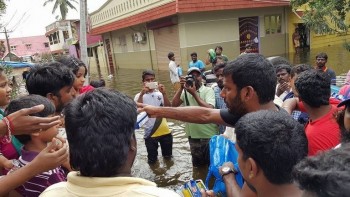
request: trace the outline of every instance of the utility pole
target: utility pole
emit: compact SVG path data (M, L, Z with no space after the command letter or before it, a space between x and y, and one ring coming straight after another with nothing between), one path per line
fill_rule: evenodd
M88 70L86 80L84 85L89 84L90 79L89 72L90 69L89 66L87 51L87 35L86 37L87 31L87 24L86 26L87 18L87 0L80 0L80 45L81 59L84 63L86 66Z
M0 32L3 33L4 33L6 38L7 46L8 53L10 53L10 48L9 37L7 33L8 33L6 29L6 27L4 27L4 32Z
M0 33L4 33L5 35L6 40L7 48L8 53L10 53L11 49L10 48L9 38L8 33L9 33L13 32L11 30L10 32L6 30L6 27L4 27L4 31L2 32L0 32ZM3 56L4 54L1 53L6 53L4 52L6 51L2 51L2 47L0 48L1 52L0 50L1 54L3 54L0 56ZM6 47L4 46L3 46L4 48ZM0 59L1 58L3 57L0 57Z

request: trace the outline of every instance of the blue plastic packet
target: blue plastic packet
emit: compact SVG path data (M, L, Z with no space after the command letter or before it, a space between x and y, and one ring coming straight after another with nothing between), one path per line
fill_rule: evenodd
M142 113L138 114L137 119L135 126L135 129L139 129L149 120L148 115L146 112L140 112Z

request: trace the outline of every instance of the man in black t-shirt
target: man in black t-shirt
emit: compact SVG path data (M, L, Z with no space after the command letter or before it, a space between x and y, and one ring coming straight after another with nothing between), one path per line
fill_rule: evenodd
M139 111L146 111L150 117L164 117L194 123L213 123L230 126L234 126L238 119L247 113L264 109L280 111L280 108L273 103L277 80L274 68L270 62L263 56L255 53L241 55L235 60L228 63L224 70L224 76L223 83L224 87L221 92L221 95L224 99L228 109L215 109L192 106L190 107L164 107L160 108L152 106L146 106L138 103Z

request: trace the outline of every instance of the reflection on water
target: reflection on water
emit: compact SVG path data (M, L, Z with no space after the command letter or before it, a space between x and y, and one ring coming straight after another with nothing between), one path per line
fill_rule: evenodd
M147 152L144 143L142 130L136 130L136 135L138 142L138 154L134 165L133 172L135 176L144 178L155 182L160 186L173 188L192 178L194 170L195 178L205 179L207 173L207 169L192 169L191 156L188 141L185 135L183 122L172 120L168 120L169 126L172 131L174 139L173 150L173 160L164 160L161 156L160 147L158 155L159 162L151 166L147 162ZM317 53L322 52L326 52L328 55L328 64L338 75L347 72L350 67L347 65L350 58L350 53L346 51L340 46L334 46L310 51L305 51L300 54L284 54L280 55L283 56L290 60L293 64L306 63L313 65ZM121 91L133 98L135 94L141 90L141 76L142 70L119 69L114 77L110 79L108 78L106 73L102 75L106 81L106 86ZM167 90L169 99L171 100L174 94L169 78L169 71L156 71L156 80L161 83L164 84ZM98 74L91 69L91 79L98 79Z

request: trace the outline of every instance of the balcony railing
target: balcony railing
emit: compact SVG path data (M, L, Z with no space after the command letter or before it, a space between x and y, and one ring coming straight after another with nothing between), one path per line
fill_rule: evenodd
M68 28L70 21L57 21L47 26L46 27L46 32L48 32L54 30L60 29L61 30L66 30Z
M113 0L103 8L100 10L96 12L91 15L91 21L92 27L96 27L104 24L120 20L127 17L132 16L145 11L152 9L171 2L175 1L176 0Z

